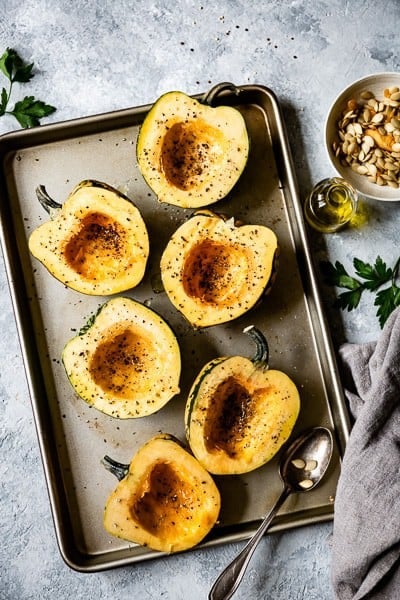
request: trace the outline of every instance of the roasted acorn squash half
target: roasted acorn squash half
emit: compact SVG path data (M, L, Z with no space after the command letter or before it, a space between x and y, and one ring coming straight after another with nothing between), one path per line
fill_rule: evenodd
M173 305L178 309L193 326L200 328L219 324L233 320L244 314L255 305L267 289L271 287L276 273L278 250L278 241L276 235L270 228L260 225L237 225L233 218L227 219L210 211L203 211L196 213L179 227L171 237L162 255L160 264L161 276L165 291Z
M99 310L80 331L79 335L73 338L65 345L62 355L62 360L69 380L78 395L90 405L108 415L122 419L135 418L149 415L159 410L174 396L178 393L181 368L181 361L179 345L174 334L167 323L154 311L131 298L117 297L102 305Z
M210 473L221 475L246 473L259 467L270 461L290 436L298 416L300 408L300 397L296 385L284 372L268 369L268 346L265 338L259 330L251 326L244 330L253 337L257 345L257 352L252 360L241 356L220 357L211 361L203 367L193 384L188 397L185 413L185 423L187 440L195 457Z
M211 107L181 92L173 91L159 97L145 118L140 129L137 144L137 160L139 168L145 180L161 201L184 208L195 208L209 205L225 197L237 182L246 165L249 152L249 140L244 118L237 108L226 106Z
M187 452L174 437L167 434L161 434L152 438L137 451L129 465L120 464L105 456L102 464L121 480L106 502L103 521L106 531L112 535L159 551L171 553L186 550L198 544L210 531L218 519L221 501L219 492L211 476L192 455Z
M52 218L34 230L29 239L29 249L33 256L43 263L50 273L68 287L82 293L93 295L110 295L125 291L138 285L143 278L149 253L149 241L146 225L137 207L125 196L107 184L92 180L85 180L76 186L62 206L48 196L44 187L40 186L37 191L39 200Z

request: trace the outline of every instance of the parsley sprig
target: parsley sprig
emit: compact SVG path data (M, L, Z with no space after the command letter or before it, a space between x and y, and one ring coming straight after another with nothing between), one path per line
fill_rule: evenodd
M86 334L89 329L93 326L97 317L101 311L103 307L102 304L94 313L89 316L86 322L80 329L77 336L81 336Z
M40 125L40 119L49 115L55 111L55 107L49 105L40 100L36 100L34 96L26 96L20 101L16 102L14 106L11 110L7 110L10 100L14 83L28 83L34 76L33 70L34 63L26 64L14 49L8 48L0 58L0 70L6 76L9 81L8 89L2 88L0 99L0 117L6 114L14 116L23 128L27 128Z
M367 263L357 258L353 258L353 264L357 278L348 274L344 266L337 260L334 265L328 261L321 261L321 270L328 285L344 288L346 291L340 293L335 302L335 306L350 311L358 307L364 291L376 292L374 305L378 307L376 314L382 329L391 312L400 304L400 288L396 282L399 274L400 264L400 256L397 260L393 268L387 266L379 255L373 264ZM388 287L380 289L384 285L389 283Z

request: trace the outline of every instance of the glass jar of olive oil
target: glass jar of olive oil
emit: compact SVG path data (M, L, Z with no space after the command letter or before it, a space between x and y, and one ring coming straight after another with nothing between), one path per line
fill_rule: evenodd
M358 197L356 190L348 183L344 180L338 177L334 177L325 179L316 184L306 199L304 206L304 212L307 222L315 229L324 233L331 233L340 229L350 222L356 213L357 209Z

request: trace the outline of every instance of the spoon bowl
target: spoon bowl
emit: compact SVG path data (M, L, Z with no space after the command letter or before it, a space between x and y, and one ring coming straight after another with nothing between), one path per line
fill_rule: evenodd
M294 493L311 491L317 486L324 476L331 460L333 448L333 438L330 430L323 427L315 427L299 435L286 449L281 456L279 472L284 485L283 490L270 511L265 517L255 533L242 550L224 570L215 582L209 594L209 600L228 600L236 591L243 577L250 560L257 546L279 509L290 494Z
M333 445L332 435L330 431L323 427L316 427L301 434L287 449L282 457L280 464L280 473L283 483L290 488L291 492L299 492L310 491L316 487L324 475L331 460Z

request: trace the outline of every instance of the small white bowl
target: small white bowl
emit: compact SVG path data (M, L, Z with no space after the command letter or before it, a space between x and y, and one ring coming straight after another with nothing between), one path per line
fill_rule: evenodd
M346 107L348 100L353 99L358 100L361 92L369 91L372 92L377 100L382 99L384 90L396 86L400 88L400 73L378 73L366 76L354 82L342 91L332 104L327 117L325 125L325 143L329 158L334 168L339 175L341 177L353 186L360 194L376 200L389 201L400 201L400 187L395 189L387 185L381 186L375 183L369 181L365 175L360 175L354 171L350 166L342 166L340 158L336 156L332 146L334 141L338 139L338 130L337 123Z

